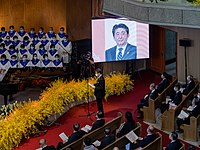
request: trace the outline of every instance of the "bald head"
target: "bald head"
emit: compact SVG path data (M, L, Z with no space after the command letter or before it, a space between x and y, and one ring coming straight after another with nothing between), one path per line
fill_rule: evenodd
M152 134L154 131L154 126L153 125L149 125L147 129L147 133L150 134Z
M119 148L118 147L114 147L113 150L119 150Z
M46 140L45 139L41 139L39 143L40 147L44 147L46 144Z

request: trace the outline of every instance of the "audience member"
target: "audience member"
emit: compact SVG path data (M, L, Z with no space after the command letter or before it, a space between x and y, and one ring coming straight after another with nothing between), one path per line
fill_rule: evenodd
M191 75L190 74L187 78L188 84L183 86L184 88L182 92L185 96L186 95L195 87L195 83L193 79L193 76Z
M53 145L51 146L47 146L46 141L45 139L41 139L39 143L39 144L42 149L43 150L56 150L54 146Z
M159 93L163 93L161 92L164 91L164 89L168 87L169 84L168 75L166 72L163 72L162 76L161 74L162 81L157 85L157 89Z
M95 122L93 124L91 130L92 131L103 126L105 124L105 120L103 118L103 113L100 111L98 111L96 115L96 119L97 118Z
M139 115L138 114L137 118L143 118L143 111L142 113L141 108L145 107L143 106L148 106L148 102L150 98L151 99L155 100L158 96L158 91L159 90L155 89L155 83L151 83L149 87L150 91L148 95L144 95L146 96L140 100L140 104L137 105L137 107Z
M130 150L135 150L133 149L139 148L140 149L144 147L155 140L157 137L156 133L155 135L154 132L154 128L151 124L149 127L148 125L147 131L147 135L143 138L139 137L138 141L139 139L138 143L134 144L136 143L131 144L133 143L130 144Z
M119 150L119 148L118 147L114 147L113 150Z
M104 129L105 136L101 141L101 142L100 146L96 147L99 149L102 149L108 145L114 142L115 140L115 136L111 134L111 129L107 127L107 128Z
M178 134L175 132L171 132L169 135L169 139L172 141L166 146L168 147L164 147L163 150L179 150L182 146L181 142L178 140Z
M134 120L132 116L132 113L128 111L127 111L125 115L126 120L125 124L124 122L120 128L122 129L118 129L117 134L117 136L118 138L128 133L136 127L135 121Z
M95 147L92 143L90 138L89 137L85 137L83 141L84 149L85 150L95 150Z

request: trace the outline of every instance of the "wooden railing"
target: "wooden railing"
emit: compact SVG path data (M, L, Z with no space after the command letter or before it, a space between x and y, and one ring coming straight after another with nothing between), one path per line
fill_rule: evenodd
M122 113L120 112L118 112L118 116L112 120L108 122L102 127L90 132L82 137L82 138L72 143L61 149L62 150L66 150L68 148L72 148L74 150L83 150L83 141L84 137L89 137L91 140L93 142L104 137L104 130L107 126L108 127L112 130L110 131L113 132L120 127L120 126L122 122Z
M196 84L194 88L187 94L189 95L183 96L183 98L180 104L178 106L177 105L175 109L171 109L167 110L162 114L161 119L162 120L161 129L166 131L171 132L175 130L175 122L179 113L180 113L183 107L183 106L188 100L193 98L193 93L194 95L195 91L196 93L199 87L199 83L197 81Z
M144 116L143 120L150 123L154 123L156 122L155 111L158 106L160 106L163 101L165 101L167 95L169 95L172 90L173 90L174 86L177 82L177 78L174 78L168 87L154 100L153 99L149 99L149 105L148 107L144 106L142 110L144 115Z

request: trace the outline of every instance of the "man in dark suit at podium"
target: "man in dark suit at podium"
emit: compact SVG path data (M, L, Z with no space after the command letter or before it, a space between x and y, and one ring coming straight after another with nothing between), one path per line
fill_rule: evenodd
M115 40L117 45L107 50L106 50L105 54L106 58L106 61L114 61L127 60L136 59L137 55L137 47L130 44L127 41L129 37L129 29L126 25L121 23L122 24L117 24L113 26L112 32L114 39Z
M89 83L89 84L93 89L94 87L94 94L96 98L98 110L100 112L102 112L102 116L104 117L103 105L102 101L105 95L105 80L102 74L102 72L100 68L98 68L97 70L96 68L95 75L98 79L97 78L97 83L93 85Z

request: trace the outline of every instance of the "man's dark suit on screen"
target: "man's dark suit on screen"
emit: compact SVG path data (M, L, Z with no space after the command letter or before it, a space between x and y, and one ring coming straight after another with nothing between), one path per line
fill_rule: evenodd
M95 96L97 101L98 111L101 111L103 114L104 117L104 114L102 101L105 95L105 80L103 76L101 75L98 79L96 84L94 84L95 88L94 93Z
M94 125L93 123L91 130L92 131L103 126L105 124L105 120L103 119L99 119L98 121L97 119L95 123L94 121Z
M182 146L181 142L178 140L174 140L176 141L173 141L167 145L166 149L164 150L179 150Z
M121 60L127 60L136 59L137 55L137 47L132 45L128 43L126 47L123 55ZM106 61L115 61L117 60L116 56L117 50L117 46L115 46L111 48L107 50L106 51L105 53L106 57Z

